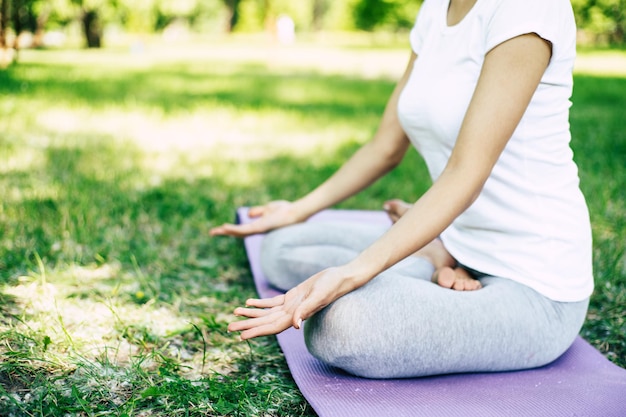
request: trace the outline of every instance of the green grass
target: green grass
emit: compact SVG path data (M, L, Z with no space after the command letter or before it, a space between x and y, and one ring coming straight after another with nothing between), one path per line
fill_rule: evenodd
M109 415L176 416L223 415L243 416L314 415L294 385L274 337L243 343L225 330L233 309L255 293L241 242L230 238L208 238L209 227L234 219L234 207L280 198L296 198L333 172L343 160L372 134L389 93L408 55L405 51L308 45L297 48L281 47L260 42L223 41L185 46L147 46L144 54L132 54L123 49L99 51L23 51L20 64L0 73L0 326L0 414L19 416ZM626 254L626 134L622 126L626 115L626 54L615 52L622 69L603 67L594 52L586 52L577 80L571 122L583 189L589 201L595 241L596 289L583 335L614 362L626 367ZM415 199L430 185L423 162L412 152L401 168L366 192L344 203L344 207L378 209L385 198Z

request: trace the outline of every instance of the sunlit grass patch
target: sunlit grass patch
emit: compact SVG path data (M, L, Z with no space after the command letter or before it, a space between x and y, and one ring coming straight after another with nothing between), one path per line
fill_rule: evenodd
M120 49L99 51L24 51L20 65L0 73L0 275L0 409L14 415L313 415L292 381L273 337L245 343L225 330L233 309L255 295L241 242L228 238L208 238L209 227L234 218L234 208L278 198L295 199L331 174L373 132L394 83L408 57L408 51L309 45L295 48L236 41L219 44L199 44L180 48L147 46L143 55ZM626 73L599 77L577 74L572 121L573 145L580 168L583 189L588 197L594 229L597 288L583 335L619 365L626 365L623 308L626 297L624 167L626 139L622 130ZM412 151L398 171L341 207L378 209L387 197L415 199L430 185L424 164Z
M623 50L616 49L612 50L593 50L583 49L578 51L575 69L577 74L584 74L596 76L609 76L624 77L626 73L626 55Z

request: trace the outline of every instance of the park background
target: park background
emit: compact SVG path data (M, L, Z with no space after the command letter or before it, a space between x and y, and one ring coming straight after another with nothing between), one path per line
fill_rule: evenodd
M243 343L225 330L233 309L255 294L241 240L207 237L211 227L234 219L234 208L280 198L295 199L328 176L374 132L387 99L409 56L407 36L421 2L404 0L297 1L275 0L0 0L0 232L0 416L181 416L222 415L245 416L314 415L294 384L273 336ZM579 28L579 45L571 119L572 143L593 225L596 288L582 336L618 365L626 367L626 51L624 46L626 0L575 0L573 4ZM365 192L339 205L345 208L379 209L387 198L416 199L430 184L425 166L415 152L410 152L402 166Z

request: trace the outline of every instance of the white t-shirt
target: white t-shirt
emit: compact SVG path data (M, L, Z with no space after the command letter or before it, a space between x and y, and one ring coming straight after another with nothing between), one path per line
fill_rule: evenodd
M432 178L436 180L446 166L478 79L485 55L500 43L522 34L535 33L552 43L551 61L522 119L495 166L478 199L443 232L441 237L447 249L461 263L480 272L517 281L556 301L579 301L588 297L593 290L591 232L587 207L579 186L578 172L570 145L569 114L576 35L574 16L569 0L479 0L459 24L449 27L446 22L449 0L425 0L410 36L412 48L418 56L411 75L399 99L398 108L399 119L408 137L424 158Z

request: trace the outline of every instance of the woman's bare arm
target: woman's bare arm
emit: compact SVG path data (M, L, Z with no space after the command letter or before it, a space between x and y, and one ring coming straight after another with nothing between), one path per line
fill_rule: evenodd
M281 296L265 300L249 300L248 305L256 308L240 308L234 312L250 319L230 324L229 329L233 331L242 331L242 339L277 333L291 326L299 327L302 321L343 295L363 285L381 272L427 244L451 224L453 220L469 207L477 197L500 155L522 117L550 60L551 45L533 33L511 39L494 48L486 56L479 80L465 117L454 149L444 171L427 192L378 240L348 264L320 272Z
M416 56L413 52L404 74L398 83L389 99L378 128L371 141L362 146L336 173L308 194L292 203L284 201L271 203L251 208L249 213L250 217L258 217L257 221L244 225L225 224L212 229L210 233L214 235L229 235L242 237L252 234L265 232L283 226L303 221L315 213L338 203L364 189L398 165L408 149L410 144L399 122L397 115L397 105L399 96L410 75Z

